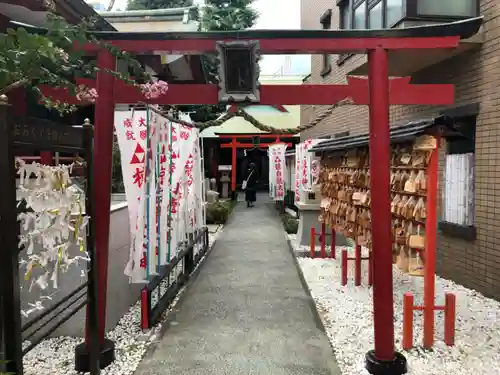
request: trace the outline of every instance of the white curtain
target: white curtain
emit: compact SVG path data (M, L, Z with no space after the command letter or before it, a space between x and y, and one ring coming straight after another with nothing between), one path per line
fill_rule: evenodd
M444 207L442 216L444 221L460 225L468 226L472 226L474 221L474 153L468 153L466 154L456 154L446 155L445 168L445 180L443 192Z

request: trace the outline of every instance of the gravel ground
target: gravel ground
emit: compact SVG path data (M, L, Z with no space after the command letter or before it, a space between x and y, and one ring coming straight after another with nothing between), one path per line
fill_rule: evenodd
M131 307L129 311L118 323L112 331L108 332L107 337L115 342L116 348L116 360L109 366L100 372L104 375L129 375L133 374L150 345L156 341L163 323L159 323L148 333L144 334L140 328L140 304L138 303ZM66 337L59 337L45 340L37 346L24 357L24 375L74 375L78 374L74 369L74 347L82 342L82 338ZM183 288L165 313L162 322L166 321L168 315L174 308L180 296L184 292ZM211 248L221 230L216 233L209 233L209 240Z
M448 348L443 342L443 312L436 313L436 342L433 351L425 351L420 347L423 337L423 321L421 312L414 312L414 338L415 348L403 354L408 358L409 374L416 375L489 375L500 374L500 318L500 303L448 280L436 277L436 303L442 305L445 291L455 293L457 300L456 345ZM341 369L344 375L368 375L364 367L364 354L373 347L372 302L372 289L367 287L367 264L363 265L363 284L359 288L353 285L353 271L352 261L348 273L348 285L343 288L340 284L341 269L339 260L341 247L337 247L337 260L300 258L299 263L321 315ZM423 278L413 277L403 274L394 266L393 273L394 289L395 333L396 348L401 352L403 301L404 293L410 291L415 295L415 304L421 304L423 297ZM295 239L293 235L288 237L297 249ZM348 248L352 255L354 249Z

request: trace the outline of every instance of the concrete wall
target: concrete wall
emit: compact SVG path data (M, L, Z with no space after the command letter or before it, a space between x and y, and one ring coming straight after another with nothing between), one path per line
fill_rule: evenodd
M484 18L483 32L485 41L480 48L467 52L415 73L412 77L413 83L453 83L456 88L455 106L479 103L480 109L476 122L475 179L475 226L477 230L477 238L473 241L465 241L452 235L440 233L438 239L437 270L440 275L495 298L500 299L500 225L498 218L500 211L500 195L497 191L500 174L498 167L500 163L500 127L498 126L500 117L500 2L492 0L481 0L480 5L481 14ZM352 135L368 132L368 112L365 106L352 107L348 106L337 110L328 118L310 131L302 133L303 138L331 135L347 131ZM339 56L332 56L332 72L321 78L322 56L314 55L312 59L312 74L307 83L316 84L327 83L336 84L345 83L345 76L362 62L364 55L354 56L339 65ZM334 2L326 0L302 0L302 29L321 29L319 18L328 8L332 9L332 29L339 28L339 10ZM435 116L443 108L424 106L392 106L390 114L392 124ZM302 124L309 122L325 109L321 106L307 106L302 106L301 119ZM441 175L444 167L440 165Z
M112 205L110 223L109 257L108 274L108 288L107 292L108 302L106 326L108 330L113 329L119 320L138 299L140 291L140 285L131 285L123 272L128 259L130 238L129 233L129 221L126 203L116 203ZM24 310L30 310L30 304L39 299L41 295L50 295L52 299L44 301L44 307L49 309L52 304L56 303L73 291L77 287L86 281L86 262L81 261L78 265L74 266L60 277L58 290L51 289L41 292L35 285L30 292L28 281L21 281L21 303ZM59 328L52 336L83 336L85 324L85 308L84 308ZM76 246L70 249L71 256L79 255L80 251ZM36 312L27 317L23 317L23 323L31 320L37 316ZM43 320L39 323L35 324L34 329L47 321ZM77 306L81 299L67 310ZM21 252L21 259L25 255Z

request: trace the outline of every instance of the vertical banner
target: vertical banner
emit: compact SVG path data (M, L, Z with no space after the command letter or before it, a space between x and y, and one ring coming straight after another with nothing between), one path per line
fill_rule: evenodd
M297 144L295 147L295 203L299 203L301 196L301 171L302 149L302 144Z
M308 190L312 190L315 179L315 175L319 173L319 164L313 162L319 159L309 150L321 141L318 139L309 139L305 144L305 155L303 156L306 162L306 167L307 181L305 184L304 188Z
M319 139L309 139L297 145L296 144L295 185L295 202L299 202L301 200L304 190L311 190L314 181L319 173L319 163L312 163L317 159L315 155L308 151L320 141Z
M158 260L156 256L157 249L156 212L156 187L158 182L156 178L156 151L159 140L159 123L152 118L152 111L146 111L145 125L141 123L140 137L145 139L144 181L138 201L137 224L131 236L136 236L132 242L131 257L125 271L131 278L132 282L147 282L151 276L158 273L159 267Z
M198 130L171 122L155 110L148 107L148 111L117 112L115 116L116 121L115 126L121 157L122 170L129 209L131 241L130 256L125 272L134 284L147 282L150 276L158 273L161 266L167 264L177 254L179 242L185 241L188 234L204 225L202 216L204 201L201 181L202 177L201 156Z
M119 111L115 113L115 130L121 157L121 166L124 186L128 204L130 229L130 233L135 233L136 229L139 200L145 179L144 173L145 163L146 135L146 123L147 115L146 111Z
M275 188L276 184L275 177L276 177L274 169L274 163L273 161L276 156L276 150L273 145L268 148L269 171L269 195L272 200L276 199L275 198Z
M129 260L126 267L125 274L132 278L134 274L134 263L140 262L142 250L136 251L136 243L140 238L138 228L139 211L141 196L145 187L145 183L146 179L145 172L147 129L147 111L119 111L115 113L115 133L117 138L120 154L122 174L128 206L129 216L129 231L131 234ZM134 279L141 279L145 278L145 274L134 277Z
M271 156L270 161L270 170L272 170L272 175L274 186L274 194L273 199L277 201L283 201L285 196L285 177L286 169L285 156L287 145L285 144L276 144L269 147L270 152Z
M172 124L172 134L169 152L171 156L170 173L170 189L163 190L165 204L162 206L170 212L167 219L169 223L168 246L166 260L168 262L175 256L178 243L183 240L184 232L180 224L185 224L180 220L183 213L184 205L181 206L187 195L184 191L184 187L183 180L186 175L186 167L195 146L199 141L199 134L198 130L184 126L180 126L177 124Z

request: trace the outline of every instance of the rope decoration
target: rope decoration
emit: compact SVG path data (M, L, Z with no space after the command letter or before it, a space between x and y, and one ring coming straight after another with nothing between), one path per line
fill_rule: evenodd
M333 113L335 109L347 105L352 105L353 101L349 98L346 98L332 105L313 120L306 124L293 128L284 128L280 129L269 125L264 124L248 113L240 108L231 113L227 113L218 119L205 122L190 122L175 118L169 113L153 108L149 108L153 111L163 116L168 120L184 126L197 128L202 131L210 127L215 127L220 126L231 118L238 116L242 117L251 124L261 131L269 133L287 135L294 135L313 128ZM147 104L142 102L137 104L142 106Z

